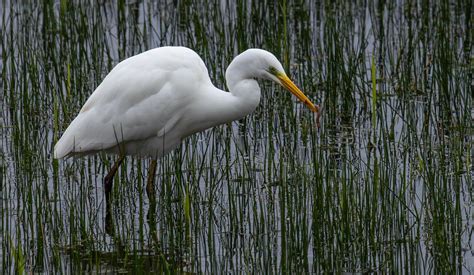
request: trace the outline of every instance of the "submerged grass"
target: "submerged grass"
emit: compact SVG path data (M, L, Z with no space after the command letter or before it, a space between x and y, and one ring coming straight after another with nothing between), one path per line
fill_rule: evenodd
M474 271L472 254L473 128L471 0L433 4L426 1L397 2L285 1L116 1L85 5L79 1L44 1L40 4L3 1L0 7L1 35L0 200L0 268L3 273L44 272L113 272L300 273L352 272L457 273ZM112 165L114 157L103 155L64 161L52 160L52 148L92 91L120 60L151 48L166 45L183 45L192 48L201 55L216 86L225 87L224 70L236 54L250 47L265 48L279 57L288 73L309 97L323 106L322 127L317 129L313 115L278 87L263 82L261 105L255 113L237 122L224 125L186 139L179 149L159 161L156 181L157 207L151 210L143 188L149 160L127 158L114 183L115 236L105 234L102 178Z

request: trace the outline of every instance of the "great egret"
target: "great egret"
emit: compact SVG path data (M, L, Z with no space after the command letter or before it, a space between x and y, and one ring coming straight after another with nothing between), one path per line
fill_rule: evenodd
M230 93L217 88L211 83L206 66L197 53L186 47L163 47L150 50L123 60L110 72L92 94L56 144L54 150L54 158L60 158L76 155L85 155L103 151L119 154L119 158L103 181L108 204L114 175L126 155L148 156L153 158L147 182L147 191L149 198L152 191L157 158L166 154L179 145L182 139L192 134L220 124L239 119L254 111L260 101L260 88L255 78L272 80L286 88L314 112L319 110L287 76L281 64L273 54L261 49L248 49L233 59L226 71L226 80Z

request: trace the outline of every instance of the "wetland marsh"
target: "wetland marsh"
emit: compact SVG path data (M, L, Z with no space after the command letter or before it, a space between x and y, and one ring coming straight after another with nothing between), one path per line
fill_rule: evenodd
M233 274L371 273L474 273L473 206L474 109L473 104L472 1L315 1L295 0L273 1L188 0L168 1L15 1L3 0L0 4L0 273L188 273ZM115 235L106 234L104 226L105 206L102 179L117 157L105 154L65 160L52 159L54 144L107 73L121 60L152 48L169 45L188 46L203 58L214 85L225 90L225 68L237 54L251 47L266 49L279 58L288 74L312 101L323 106L320 128L316 127L313 114L281 87L261 80L262 98L256 111L242 120L216 127L185 139L179 148L158 161L155 188L157 204L149 220L149 203L145 193L146 172L151 160L127 157L117 175L113 189Z

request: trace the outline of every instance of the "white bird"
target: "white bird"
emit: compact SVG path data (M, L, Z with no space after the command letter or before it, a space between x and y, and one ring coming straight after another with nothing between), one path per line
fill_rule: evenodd
M123 60L110 72L92 94L56 144L54 150L54 158L61 158L69 156L90 154L102 151L119 154L119 159L104 180L106 195L108 201L114 175L125 155L149 156L153 159L148 178L147 191L151 192L156 163L156 158L163 156L178 146L184 138L194 133L228 122L239 119L254 111L259 103L261 93L256 78L271 80L285 87L314 112L319 110L295 85L287 76L281 64L273 54L261 49L248 49L233 59L226 71L226 80L229 92L218 89L212 84L206 67L199 55L189 48L181 47L162 47L150 50Z

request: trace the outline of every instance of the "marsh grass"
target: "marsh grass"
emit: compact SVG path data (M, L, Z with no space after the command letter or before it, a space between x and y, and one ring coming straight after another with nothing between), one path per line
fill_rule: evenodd
M0 200L0 268L3 273L146 272L267 273L385 272L390 273L458 273L474 271L472 253L473 129L471 1L446 1L434 4L423 1L405 2L287 1L120 1L86 4L76 1L44 1L40 4L4 1L0 6L1 37ZM225 88L225 68L236 54L250 47L265 48L279 57L288 73L309 97L323 106L322 127L316 127L313 115L279 87L263 81L261 106L251 116L190 137L174 152L159 160L155 190L158 199L153 220L147 218L150 206L144 187L149 160L127 158L116 177L113 191L115 235L105 234L102 180L116 157L101 155L64 161L52 159L53 146L93 90L120 60L151 48L165 45L183 45L192 48L201 55L216 86Z

